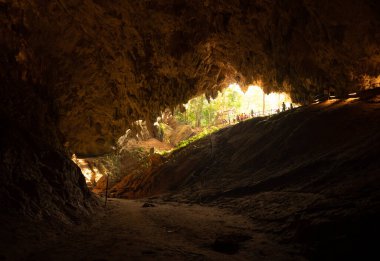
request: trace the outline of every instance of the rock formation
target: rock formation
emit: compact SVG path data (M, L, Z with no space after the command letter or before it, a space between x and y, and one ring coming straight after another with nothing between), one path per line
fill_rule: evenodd
M137 119L153 120L161 110L185 102L196 94L204 93L208 96L215 97L220 89L230 83L237 82L243 85L258 80L266 90L284 90L290 93L295 101L307 102L311 96L325 88L335 88L337 93L342 94L362 88L364 80L373 79L379 75L380 67L379 4L375 1L317 1L303 0L283 1L219 0L177 1L96 1L91 0L51 1L35 1L1 1L2 25L3 67L12 65L16 68L2 68L2 72L10 71L29 86L33 85L55 105L58 126L71 150L79 154L101 154L109 151L115 138L125 131L127 123Z
M33 204L26 203L20 208L45 205L38 195L57 195L57 202L75 207L82 206L89 195L77 168L68 160L72 153L80 156L93 156L109 153L117 140L125 131L128 125L138 119L145 119L151 132L156 115L164 110L185 102L195 95L204 93L208 97L215 97L220 89L235 81L243 85L259 81L266 92L281 90L290 93L295 102L308 103L314 94L333 87L338 95L343 95L378 83L380 71L380 4L373 0L325 0L321 1L303 0L281 1L253 0L202 0L192 1L160 0L129 1L71 0L42 1L38 0L0 0L0 57L1 177L1 204L14 209L19 198L26 198L24 194L32 195ZM50 184L40 189L42 183Z
M136 177L128 177L117 188L120 197L133 198L150 198L161 197L166 201L217 206L221 208L227 208L233 211L250 217L257 237L262 233L271 236L273 242L279 242L288 252L294 243L303 257L309 260L365 259L371 255L378 256L376 243L380 228L378 221L380 214L380 182L378 154L380 150L380 89L377 97L368 101L361 101L352 99L328 101L283 112L270 118L257 118L223 129L195 142L184 148L176 151L152 171Z

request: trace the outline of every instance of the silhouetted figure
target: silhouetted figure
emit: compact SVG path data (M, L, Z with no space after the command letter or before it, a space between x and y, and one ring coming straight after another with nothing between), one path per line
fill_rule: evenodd
M254 114L254 112L252 108L251 110L251 118L253 118Z
M290 104L290 108L292 111L293 107L293 104L291 102Z
M286 103L282 102L282 111L284 112L286 108L285 104Z

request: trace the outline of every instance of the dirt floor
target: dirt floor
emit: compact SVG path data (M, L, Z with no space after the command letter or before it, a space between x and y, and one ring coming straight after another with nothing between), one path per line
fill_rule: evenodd
M139 200L125 199L111 199L107 208L99 211L87 223L80 219L75 226L68 226L67 231L53 227L38 237L41 231L30 231L31 225L24 225L29 234L8 229L7 241L0 244L0 260L216 260L364 260L379 260L380 208L380 98L369 100L333 100L284 112L270 118L259 118L246 121L220 131L176 152L160 167L144 176L132 179L120 191L121 195L144 198ZM4 228L9 226L1 220ZM13 237L24 234L23 238Z
M29 249L12 253L7 259L3 255L3 260L87 260L91 261L100 260L234 260L301 260L293 250L275 244L267 235L257 231L248 218L219 208L188 204L168 203L162 202L157 199L152 201L142 201L118 199L111 199L105 211L101 211L92 221L90 225L77 226L75 230L62 234L54 240L46 240L40 239L43 243ZM13 248L17 251L17 247Z
M249 218L256 230L270 238L272 243L289 249L296 248L303 257L314 260L338 259L354 257L361 259L372 254L379 256L376 250L379 246L376 239L380 233L380 163L379 159L380 143L380 99L376 97L371 100L348 99L344 100L332 100L287 111L268 118L255 118L221 130L182 149L174 152L165 163L151 173L124 183L119 194L129 198L135 198L166 194L162 197L165 201L198 204L225 208Z

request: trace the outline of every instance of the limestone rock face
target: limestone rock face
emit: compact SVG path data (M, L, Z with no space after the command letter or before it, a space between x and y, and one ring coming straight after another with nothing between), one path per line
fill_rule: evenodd
M327 88L334 88L336 93L343 94L377 83L380 70L380 33L379 2L371 0L344 0L315 1L309 0L277 1L251 0L141 1L110 1L88 0L50 1L28 0L12 1L2 0L0 4L2 26L1 31L2 44L11 44L12 50L3 49L2 62L13 63L18 69L18 78L40 85L41 94L47 96L56 111L56 121L68 147L79 156L99 155L110 151L115 139L125 132L127 124L138 119L152 121L159 112L185 102L194 95L204 93L209 97L215 97L220 89L233 82L237 82L243 85L257 81L268 91L282 90L290 93L295 102L307 102L315 94ZM2 78L8 70L1 64Z
M189 125L177 125L176 129L175 130L170 137L170 141L173 146L177 146L180 141L185 140L189 138L195 134L195 133Z
M281 1L253 0L163 0L159 1L115 0L61 0L53 1L31 0L0 0L0 114L2 138L1 143L0 182L3 186L0 201L6 207L36 214L42 209L33 206L48 206L64 212L76 206L83 206L90 195L78 170L69 159L73 152L79 157L99 156L111 152L117 140L132 122L145 119L149 132L153 130L152 124L160 112L185 102L195 95L204 93L208 97L215 97L221 89L234 82L244 85L258 81L267 92L280 90L290 93L295 102L307 103L316 94L327 88L334 88L337 94L344 95L352 91L379 84L380 80L380 4L373 0L303 0ZM23 202L19 207L10 202ZM21 158L18 163L13 158Z
M41 75L44 65L33 58L36 50L28 48L28 40L34 37L27 33L23 19L19 17L21 10L4 1L0 1L0 135L0 201L1 217L7 216L11 220L8 216L20 215L27 216L33 219L42 219L67 223L77 220L77 221L91 213L93 209L97 205L86 185L85 180L78 167L71 161L67 149L62 145L66 142L58 127L58 110L53 99L51 86L44 82L47 78Z
M85 180L80 170L67 156L64 151L60 151L55 147L44 142L44 140L29 133L28 130L24 130L9 121L2 120L2 124L0 128L0 203L1 215L15 215L20 214L31 217L34 219L43 219L69 223L74 219L78 220L89 215L96 205L96 203L86 185Z
M163 130L163 142L170 144L170 139L174 132L174 129L170 126L166 124L162 123L161 126Z

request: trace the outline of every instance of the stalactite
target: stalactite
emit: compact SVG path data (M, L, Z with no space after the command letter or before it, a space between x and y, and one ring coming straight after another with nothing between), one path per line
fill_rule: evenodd
M260 81L266 92L275 91L294 92L295 102L304 102L326 86L332 86L341 94L364 88L366 75L374 79L380 75L379 38L380 19L371 0L345 2L341 0L333 0L324 3L308 0L285 2L255 0L249 1L208 1L207 6L201 1L182 1L180 5L173 5L172 0L157 3L136 1L102 3L89 0L72 0L70 4L59 1L20 0L1 3L0 7L9 16L1 16L2 24L9 25L1 30L2 41L14 46L8 57L16 57L17 73L21 79L40 83L42 93L46 93L59 112L57 116L59 129L70 143L71 151L85 154L100 154L109 152L115 139L124 133L128 123L141 119L152 119L166 108L172 108L201 93L212 99L223 88L236 81L243 86ZM101 133L92 125L97 121L101 126ZM6 31L13 31L12 40ZM8 70L1 65L1 74ZM95 142L100 139L105 140L101 144Z

